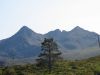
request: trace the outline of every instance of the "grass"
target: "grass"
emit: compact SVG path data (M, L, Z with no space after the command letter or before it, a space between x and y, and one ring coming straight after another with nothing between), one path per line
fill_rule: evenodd
M96 57L93 57L85 60L75 61L60 60L54 63L53 67L52 65L52 69L51 73L49 73L48 68L44 66L40 67L37 67L36 64L19 65L17 65L9 67L1 67L0 70L0 75L100 75L100 56Z

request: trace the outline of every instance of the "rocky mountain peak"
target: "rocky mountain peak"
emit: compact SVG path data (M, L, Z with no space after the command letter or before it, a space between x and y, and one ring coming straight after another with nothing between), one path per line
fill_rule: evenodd
M75 28L70 31L86 31L84 29L78 26L75 27Z

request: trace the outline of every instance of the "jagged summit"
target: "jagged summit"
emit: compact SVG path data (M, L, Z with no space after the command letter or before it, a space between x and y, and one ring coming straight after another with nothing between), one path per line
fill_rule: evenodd
M29 27L25 26L24 26L18 31L21 32L30 32L28 31L33 32Z
M77 31L75 30L80 31L80 30L83 31L84 29L78 26L77 26L70 31Z
M54 30L60 32L62 31L59 29Z
M20 29L29 29L29 27L25 26L24 26Z
M89 33L89 31L82 28L78 26L77 26L71 30L70 33L77 34L75 33L79 34L85 34ZM80 35L80 36L81 36L82 35Z
M50 31L44 35L48 34L52 34L55 35L61 33L61 30L60 29L56 29L52 31Z
M74 28L81 29L79 28L83 29L81 27L77 26Z
M74 32L77 31L88 31L86 30L85 30L82 28L78 26L77 26L71 30L71 32L74 31ZM70 31L63 30L61 31L60 29L56 29L54 30L47 33L49 33L53 32L54 33L62 33L60 32L64 33L62 32L68 32Z
M16 33L19 34L31 34L36 33L29 28L30 27L25 26L24 26Z
M38 34L36 33L29 28L30 27L24 26L21 28L20 29L15 35L14 34L12 38L18 37L17 38L23 37L21 38L26 38L35 37L33 36Z

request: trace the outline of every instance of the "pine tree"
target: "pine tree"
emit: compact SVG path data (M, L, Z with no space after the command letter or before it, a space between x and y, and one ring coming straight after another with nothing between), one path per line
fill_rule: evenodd
M60 57L61 53L58 49L58 44L57 46L56 42L54 42L53 38L47 39L46 37L43 42L41 44L41 49L42 47L41 52L39 56L39 59L37 59L39 64L41 64L43 66L48 66L49 72L50 74L52 67L53 63L60 58L62 57Z

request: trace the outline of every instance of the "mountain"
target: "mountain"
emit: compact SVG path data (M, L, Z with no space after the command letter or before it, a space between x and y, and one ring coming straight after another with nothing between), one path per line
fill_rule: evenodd
M61 46L62 48L63 46L64 50L69 50L80 49L84 49L90 47L88 48L95 46L97 46L98 42L97 41L97 34L93 32L90 32L81 28L77 26L78 27L76 27L70 31L69 32L65 31L62 31L62 32L59 30L58 29L54 31L49 32L46 34L45 35L45 36L54 38Z
M42 40L41 39L43 38L41 34L36 33L27 27L25 26L23 26L16 34L9 38L1 41L0 44L0 56L9 57L14 58L12 57L17 58L23 58L35 56L38 54L39 54L40 50L40 43Z
M98 38L98 34L96 33L85 30L82 28L78 26L76 27L70 31L69 32L65 31L62 31L61 33L61 31L57 29L58 30L51 31L46 34L45 33L45 37L50 37L54 38L57 43L58 43L59 47L59 48L62 52L62 54L65 59L69 59L73 60L78 59L83 59L95 56L100 55L100 51L98 43L98 39L96 38Z
M99 55L100 53L98 45L97 36L99 34L85 30L84 29L79 27L79 26L76 27L70 31L69 32L64 30L62 31L58 29L57 29L53 31L51 31L43 35L44 34L40 34L33 31L29 28L27 26L23 26L17 33L9 38L5 39L0 41L0 60L14 59L21 60L21 59L25 61L27 60L31 60L31 58L35 58L39 55L41 48L41 43L45 37L50 38L54 38L54 39L57 43L60 51L62 52L62 56L67 59L82 59L94 56Z

